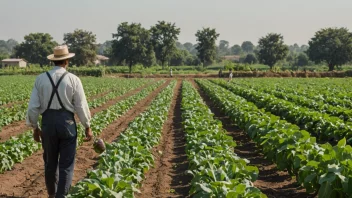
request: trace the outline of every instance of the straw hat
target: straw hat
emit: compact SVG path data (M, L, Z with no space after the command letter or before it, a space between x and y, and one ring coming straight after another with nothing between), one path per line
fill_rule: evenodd
M69 51L67 45L60 45L62 46L58 46L54 48L54 54L52 54L46 57L50 60L52 61L56 61L65 60L73 57L76 55L73 53L69 53Z

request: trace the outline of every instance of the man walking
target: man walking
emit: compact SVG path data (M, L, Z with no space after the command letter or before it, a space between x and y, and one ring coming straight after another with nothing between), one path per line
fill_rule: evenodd
M69 61L75 54L69 52L68 48L65 44L64 46L55 47L54 54L48 56L48 59L54 62L55 66L51 71L39 75L36 79L29 103L26 124L34 128L33 132L34 140L38 142L42 141L42 146L44 150L43 158L45 165L45 181L49 198L60 198L67 195L72 182L76 150L77 138L77 129L76 122L74 118L74 113L77 113L78 117L85 128L85 141L90 141L93 137L90 127L90 122L91 116L81 81L78 77L66 71ZM41 130L38 126L39 113L42 115L42 121Z

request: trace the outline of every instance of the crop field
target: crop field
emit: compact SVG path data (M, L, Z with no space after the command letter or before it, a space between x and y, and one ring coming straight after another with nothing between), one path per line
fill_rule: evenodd
M352 94L351 79L326 79L260 78L234 79L230 82L220 79L140 79L81 77L92 115L92 129L94 136L102 138L106 143L106 151L99 155L93 150L92 142L83 142L84 128L78 124L78 144L73 184L68 197L136 197L140 198L161 197L211 197L218 198L312 197L331 198L352 197ZM40 144L33 140L31 129L25 126L26 111L32 87L35 80L35 76L1 76L0 81L0 197L47 197L44 178L44 163L42 159L43 151Z

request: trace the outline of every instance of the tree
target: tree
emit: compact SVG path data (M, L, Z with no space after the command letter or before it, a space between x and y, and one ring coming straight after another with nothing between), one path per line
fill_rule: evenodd
M333 71L336 66L340 66L352 60L352 35L347 28L327 28L316 32L314 37L309 41L309 48L307 51L309 58L313 61L317 63L323 62L324 61L328 63L329 71Z
M304 53L308 50L309 46L305 45L302 45L300 48L300 52L304 52Z
M183 44L184 48L188 51L191 52L194 48L193 44L189 42L187 42Z
M229 42L225 40L220 40L219 45L219 55L222 56L229 55L230 53L229 46Z
M196 48L198 52L198 57L203 64L203 66L205 66L212 63L214 60L216 56L216 45L215 43L220 34L217 33L215 29L205 28L201 29L203 30L198 30L195 36L197 37L198 46Z
M76 29L73 33L70 33L64 34L64 42L69 48L70 52L75 53L76 55L74 59L72 59L72 63L75 65L79 66L93 64L96 59L96 35L89 31L85 31L80 29Z
M142 27L140 23L134 23L128 24L127 22L123 22L118 26L116 34L113 34L112 54L114 59L121 63L124 61L128 64L130 74L132 71L132 66L136 64L151 61L153 55L155 55L151 51L152 47L150 39L150 32Z
M186 50L177 50L173 55L170 60L170 66L177 66L188 65L192 65L194 61L194 56L193 56Z
M254 54L247 54L247 55L243 62L246 63L251 64L255 64L257 61L257 59Z
M273 66L279 61L285 59L287 55L289 50L287 46L284 43L283 38L284 37L280 34L271 33L266 36L259 39L259 50L257 56L260 62L261 63L267 65L272 69Z
M58 45L54 40L53 42L53 38L50 34L44 33L32 33L30 34L25 36L23 42L15 47L15 57L23 58L30 62L31 63L35 63L40 64L41 67L46 64L49 64L50 62L47 58L47 56L53 52L54 47Z
M244 41L241 46L242 50L246 52L247 53L253 52L254 48L254 46L252 42L248 41Z
M301 53L297 56L295 65L298 66L307 66L309 64L309 60L308 56L304 53Z
M161 62L162 67L164 68L165 63L168 62L173 53L177 50L176 45L176 41L178 40L178 36L180 33L180 28L176 27L175 23L168 23L164 21L158 21L158 23L150 29L151 35L151 42L152 42L157 60Z
M237 45L232 46L231 49L231 53L235 55L240 55L242 53L242 49L241 46L240 46L236 44Z
M106 41L102 44L98 44L97 46L96 53L100 55L104 55L106 52L106 51L110 49L112 45L112 41Z

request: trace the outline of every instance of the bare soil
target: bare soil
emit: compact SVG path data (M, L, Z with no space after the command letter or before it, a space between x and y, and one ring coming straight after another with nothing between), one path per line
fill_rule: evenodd
M21 163L15 165L12 170L0 175L0 197L47 197L44 179L44 163L42 158L43 152L39 151L26 159ZM104 129L100 136L102 138L107 142L111 142L117 138L123 130L124 131L127 127L129 122L146 109L159 92L168 85L170 81L168 81L155 90L148 96L133 107L133 108ZM85 142L77 151L75 170L73 181L73 184L77 183L78 181L86 176L87 170L92 169L98 160L98 156L92 148L92 142ZM122 100L119 96L119 100L114 100L114 104ZM142 89L142 88L133 91L136 93ZM129 97L127 96L122 98Z
M261 152L260 148L256 146L255 142L251 141L251 140L247 134L237 126L235 124L230 118L223 113L221 109L214 104L211 100L199 87L193 80L191 81L198 91L215 116L215 118L221 121L223 125L223 127L233 138L236 141L237 145L235 149L235 153L240 157L250 160L250 165L258 167L259 171L259 176L254 185L270 198L309 198L315 196L307 193L306 193L305 189L298 184L295 179L290 176L287 171L279 171L274 163L267 159L265 157Z
M141 193L135 196L139 198L149 198L154 197L158 198L165 197L187 197L189 193L190 187L191 176L185 174L185 172L188 168L188 162L185 150L185 137L182 126L181 111L181 82L179 79L175 88L171 106L169 111L168 118L163 127L161 143L157 147L153 149L153 154L155 157L155 163L153 168L148 171L146 178L142 183ZM159 151L163 152L160 156Z

